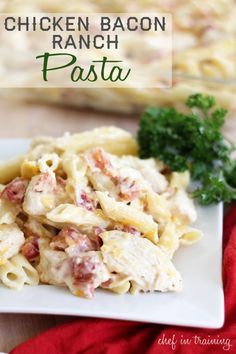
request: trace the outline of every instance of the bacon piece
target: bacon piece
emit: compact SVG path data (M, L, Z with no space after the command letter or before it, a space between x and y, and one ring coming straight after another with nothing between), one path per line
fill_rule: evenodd
M96 203L93 199L88 197L88 195L85 191L81 191L76 193L76 204L81 206L90 211L94 211L96 207Z
M131 201L139 197L141 189L137 181L130 178L131 177L126 177L119 180L119 184L120 190L119 194L118 194L120 198L127 201Z
M24 244L21 249L21 253L31 262L35 260L36 260L39 255L39 250L38 237L36 236L31 236L27 238Z
M94 289L98 287L103 283L107 281L111 276L109 272L103 262L100 252L92 251L91 252L81 253L77 255L71 257L67 257L63 263L61 269L59 272L62 276L65 283L70 289L74 295L88 298L92 298L94 293Z
M96 265L93 261L92 263L91 257L84 257L81 263L77 264L74 262L72 262L72 271L74 278L74 284L77 285L78 283L85 282L92 282L93 279L95 274L94 274L96 267Z
M94 249L92 244L90 240L87 235L81 233L72 227L67 227L69 228L64 229L65 239L68 245L70 245L77 244L75 245L79 246L79 251L81 252L85 252Z
M33 188L33 192L42 192L46 190L48 191L49 190L53 192L57 191L56 190L56 182L52 175L49 173L42 173L39 177Z
M94 294L94 291L97 286L96 282L97 274L99 267L99 263L94 262L94 260L89 256L85 257L83 257L82 261L78 264L75 260L71 259L71 267L73 283L73 286L76 287L75 294L76 295L82 296L88 298L92 298Z
M135 236L140 236L141 234L138 230L131 226L127 225L115 225L114 227L114 231L115 230L126 232L131 234Z
M80 233L79 231L72 227L69 227L62 229L57 236L54 236L50 245L53 249L58 250L65 250L67 247L72 246L76 246L76 252L86 252L94 249L93 243L90 240L87 235Z
M95 228L94 226L93 231L89 236L91 241L93 245L95 250L100 250L100 249L103 244L102 237L101 239L100 234L104 232L105 230L104 228L96 227Z
M92 156L95 166L100 169L103 173L104 174L111 179L111 180L118 189L118 194L120 198L126 201L130 201L138 197L140 193L140 187L138 181L135 180L127 176L128 177L121 177L116 174L114 170L108 154L102 149L101 148L97 148L92 151Z
M94 161L95 166L104 172L105 174L110 175L111 175L111 170L112 166L111 162L108 157L104 150L100 148L97 148L92 151L92 157Z
M67 179L60 176L56 176L56 180L59 186L63 187L63 189L66 185L67 181Z
M111 285L113 281L111 278L101 284L102 287L105 288L109 288L110 284Z
M129 233L135 236L140 236L140 232L138 230L131 226L124 226L124 231Z
M64 251L68 246L67 241L66 243L64 235L59 232L59 234L53 237L51 243L50 242L50 246L53 250L60 251Z
M104 228L98 227L94 227L94 234L97 236L101 236L99 235L105 231L105 229Z
M28 184L28 180L25 179L20 177L17 177L8 184L6 185L1 194L1 198L9 201L15 204L19 204L18 205L22 204Z

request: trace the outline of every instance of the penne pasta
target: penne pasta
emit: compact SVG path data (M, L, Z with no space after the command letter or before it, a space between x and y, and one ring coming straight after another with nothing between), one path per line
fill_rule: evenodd
M199 230L195 228L188 226L185 225L178 228L177 229L178 235L179 233L180 242L181 244L186 245L191 245L199 241L203 236L202 232Z
M151 191L147 191L147 208L148 212L152 215L155 221L159 223L165 223L169 221L171 217L171 213L169 209L168 201L166 200L164 196L155 193Z
M19 290L24 286L25 279L25 275L22 269L18 268L15 266L9 261L2 265L0 265L0 279L5 286L12 289Z
M0 224L12 224L15 222L16 218L20 211L19 207L6 200L0 199Z
M39 281L39 276L37 271L22 254L18 254L11 258L11 262L13 266L14 266L21 271L24 275L24 284L31 285L38 285Z
M111 198L104 192L96 192L97 196L100 203L103 211L105 215L113 220L121 223L125 225L129 225L134 227L142 233L149 239L154 243L157 243L158 239L158 226L150 215L148 215L143 212L133 208L121 202L118 202Z
M0 183L4 184L7 183L17 177L20 176L21 170L21 165L24 159L24 156L20 156L11 159L7 161L1 161L0 164Z
M86 210L82 207L69 204L62 204L50 212L46 214L48 220L56 223L71 224L78 226L83 225L91 225L99 227L106 227L109 223L108 219L104 216L102 212L98 210L94 212Z
M101 147L112 154L120 156L125 154L130 155L136 155L138 150L136 140L127 132L121 129L114 127L100 127L102 128L97 128L91 131L72 135L65 135L64 137L57 139L56 143L56 147L64 151L66 151L78 153L83 152L94 147Z
M4 224L0 225L0 265L6 263L7 260L18 253L19 253L21 247L24 243L25 240L23 232L20 229L16 224L12 224L8 225L7 224Z
M189 171L186 171L181 173L179 172L173 172L171 173L170 182L170 186L174 188L181 189L185 189L189 186L190 180L190 175Z
M176 230L175 224L171 222L170 222L166 224L162 233L159 239L158 245L167 252L170 258L172 258L175 252L179 247L179 238L177 233Z

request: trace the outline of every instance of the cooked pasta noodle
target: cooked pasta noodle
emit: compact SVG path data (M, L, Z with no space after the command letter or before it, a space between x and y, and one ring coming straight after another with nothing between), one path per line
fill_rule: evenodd
M1 161L0 164L0 183L7 183L13 179L18 176L20 176L20 168L24 157L23 156L19 156L19 157L14 158L7 161Z
M4 285L12 289L19 290L24 286L25 278L24 272L20 269L15 266L9 261L7 261L4 265L0 265L0 279Z
M24 284L33 285L38 285L39 281L39 278L38 273L36 270L22 254L17 254L17 255L11 258L11 263L18 269L24 273Z

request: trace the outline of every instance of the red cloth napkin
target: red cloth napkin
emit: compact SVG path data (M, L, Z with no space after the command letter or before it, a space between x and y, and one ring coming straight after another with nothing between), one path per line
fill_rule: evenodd
M158 325L133 322L99 319L92 319L82 318L67 324L55 327L20 345L11 351L12 354L76 354L80 353L93 354L133 354L176 353L187 354L192 353L196 354L217 353L236 353L236 205L225 218L224 223L224 243L223 274L225 301L226 320L222 329L201 329ZM189 341L189 344L184 344L183 341ZM212 344L208 344L210 341L216 341Z

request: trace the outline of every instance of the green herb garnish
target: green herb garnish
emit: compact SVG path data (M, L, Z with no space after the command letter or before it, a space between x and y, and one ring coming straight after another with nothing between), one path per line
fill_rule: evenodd
M189 169L193 179L201 182L201 187L194 191L193 195L202 205L207 205L221 201L228 202L236 199L236 162L231 158L231 154L235 147L225 139L221 131L227 111L223 108L215 108L215 98L211 96L205 96L201 94L194 94L188 98L186 104L190 112L186 114L178 112L175 108L167 108L149 107L141 117L139 131L138 130L139 153L141 158L155 157L161 160L170 167L172 171L177 171L182 172Z

